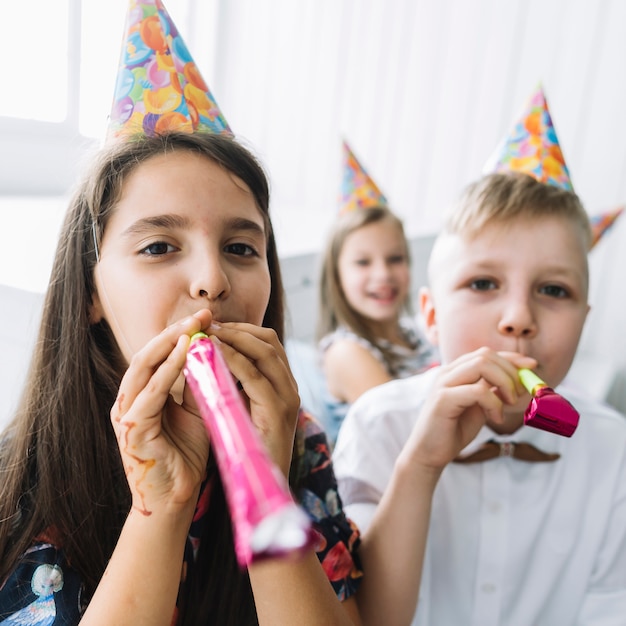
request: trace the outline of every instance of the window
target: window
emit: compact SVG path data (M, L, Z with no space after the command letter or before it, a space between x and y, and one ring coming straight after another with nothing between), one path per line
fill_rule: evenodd
M10 26L3 30L2 44L5 63L3 79L4 89L10 88L0 100L0 116L56 124L65 124L88 137L102 138L113 92L129 0L108 0L104 2L89 0L11 0L5 0L3 11L3 23ZM191 0L167 0L166 5L171 17L183 32Z
M68 52L69 0L42 0L16 1L9 3L5 0L2 19L4 26L2 35L3 81L3 97L0 101L0 115L51 122L63 122L66 118L68 99Z

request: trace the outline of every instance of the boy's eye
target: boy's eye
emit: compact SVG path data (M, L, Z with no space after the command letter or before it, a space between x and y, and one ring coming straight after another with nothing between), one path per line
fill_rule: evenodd
M149 256L158 256L166 254L172 252L176 250L176 248L170 244L165 242L159 241L158 242L154 242L143 248L139 253Z
M226 246L225 249L228 253L233 254L237 256L257 256L257 251L253 247L247 244L241 243L233 243Z
M565 298L569 296L569 292L561 286L557 285L548 285L540 288L540 293L551 297L558 298Z
M474 279L470 284L471 289L478 291L486 291L491 290L496 288L496 284L492 280L488 279Z

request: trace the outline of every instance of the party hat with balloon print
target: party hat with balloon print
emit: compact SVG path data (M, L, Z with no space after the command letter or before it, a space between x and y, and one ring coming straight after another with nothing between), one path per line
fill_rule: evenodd
M612 227L614 223L624 210L624 206L620 206L613 209L590 216L590 220L592 233L592 237L591 248L593 248L607 232Z
M514 171L527 173L539 181L571 191L573 190L569 172L559 143L543 88L539 85L528 101L521 116L510 133L498 147L485 166L484 173Z
M228 124L189 52L185 43L161 0L130 0L126 21L119 67L106 139L123 137L137 133L152 135L171 131L221 133L232 134Z
M343 173L340 197L340 213L348 212L353 210L378 206L388 208L388 202L386 198L358 160L347 142L343 140Z

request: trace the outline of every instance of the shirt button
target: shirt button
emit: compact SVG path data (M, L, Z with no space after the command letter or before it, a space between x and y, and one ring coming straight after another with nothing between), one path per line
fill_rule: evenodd
M493 593L496 589L495 585L491 583L483 583L481 587L482 591L485 593L489 593L489 594Z

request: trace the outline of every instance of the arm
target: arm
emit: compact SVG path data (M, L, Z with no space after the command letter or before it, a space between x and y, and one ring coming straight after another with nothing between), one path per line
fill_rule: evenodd
M274 331L242 323L227 323L212 331L221 341L222 353L233 375L238 379L249 402L250 414L272 457L285 476L289 474L300 403L296 384L288 365L286 354ZM340 602L314 550L309 548L303 555L290 558L270 559L254 563L248 568L260 625L295 624L306 626L359 624L355 599Z
M260 625L296 624L300 626L314 626L327 625L348 626L360 624L355 599L352 597L343 602L339 602L314 552L310 551L299 560L270 560L252 565L249 570Z
M365 347L349 339L342 339L334 342L324 353L323 364L324 373L328 382L329 391L338 399L351 404L368 389L386 382L392 379L382 363Z
M430 516L432 497L440 472L426 468L416 468L401 460L397 461L391 481L380 502L372 524L363 537L360 552L365 574L356 596L364 624L409 624L416 609Z
M390 481L383 493L370 527L363 535L362 556L365 575L363 584L356 595L364 624L409 624L416 609L434 490L442 470L476 435L488 416L495 422L502 422L502 403L512 403L524 392L517 378L517 367L535 365L534 360L514 355L504 356L482 349L458 359L453 363L441 369L408 439L395 463Z
M189 335L208 325L211 315L206 312L190 318L163 331L134 356L121 384L117 400L111 415L132 496L132 507L108 566L81 622L87 625L103 624L169 626L175 611L176 598L179 586L185 543L208 458L208 441L202 420L187 404L179 405L168 395L181 374L189 343Z

